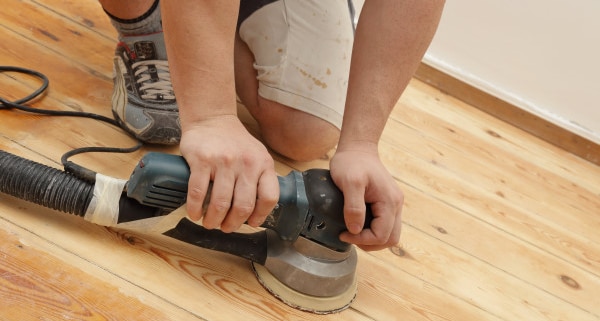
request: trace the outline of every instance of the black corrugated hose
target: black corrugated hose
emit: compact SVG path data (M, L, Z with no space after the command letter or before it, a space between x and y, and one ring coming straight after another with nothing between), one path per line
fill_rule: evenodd
M79 178L71 174L0 150L0 192L56 210L80 216L84 216L88 206L93 196L94 184L85 180Z

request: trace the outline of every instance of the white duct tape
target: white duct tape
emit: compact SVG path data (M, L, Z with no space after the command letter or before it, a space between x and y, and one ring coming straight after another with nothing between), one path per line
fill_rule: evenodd
M105 226L117 226L119 210L119 201L125 185L127 181L103 175L98 173L96 176L96 181L94 186L93 197L84 216L84 219L93 223Z

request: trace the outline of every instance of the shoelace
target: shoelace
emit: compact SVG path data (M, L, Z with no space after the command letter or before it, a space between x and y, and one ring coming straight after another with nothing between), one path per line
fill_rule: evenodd
M143 61L135 62L132 67L137 84L141 85L139 89L142 93L141 98L144 99L169 100L175 99L174 93L171 81L169 67L167 61L155 60L147 60ZM151 74L155 72L158 76L158 81L153 80ZM152 70L154 68L157 70Z

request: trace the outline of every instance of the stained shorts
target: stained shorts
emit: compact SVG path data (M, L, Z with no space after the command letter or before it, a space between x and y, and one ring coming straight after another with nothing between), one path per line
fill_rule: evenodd
M340 128L345 104L352 47L354 35L353 24L348 0L242 0L240 11L239 32L240 37L249 47L255 58L254 66L259 84L258 94L262 97L305 112L323 119Z

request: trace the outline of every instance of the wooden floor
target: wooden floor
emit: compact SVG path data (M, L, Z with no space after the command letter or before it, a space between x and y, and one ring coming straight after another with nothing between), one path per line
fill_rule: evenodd
M366 253L359 251L357 298L349 310L334 315L318 316L289 308L267 293L256 280L246 260L193 247L167 238L96 226L77 217L49 210L5 195L0 195L0 320L462 320L600 320L600 168L518 130L415 79L396 107L379 144L382 158L406 195L401 243L390 250ZM111 92L111 60L116 36L96 0L3 0L0 16L0 64L28 67L45 73L51 80L49 94L33 106L67 110L83 110L111 116L109 104ZM0 111L0 149L59 168L60 156L71 148L93 145L131 145L132 141L120 131L91 120L37 116L11 111ZM144 151L123 155L102 154L78 156L75 160L105 174L126 179ZM4 72L0 76L0 95L12 100L23 96L38 85L35 79ZM303 169L327 166L327 160L299 164L276 158L279 174L287 174L290 168ZM177 154L177 148L154 149ZM246 114L242 114L251 129L255 128Z

